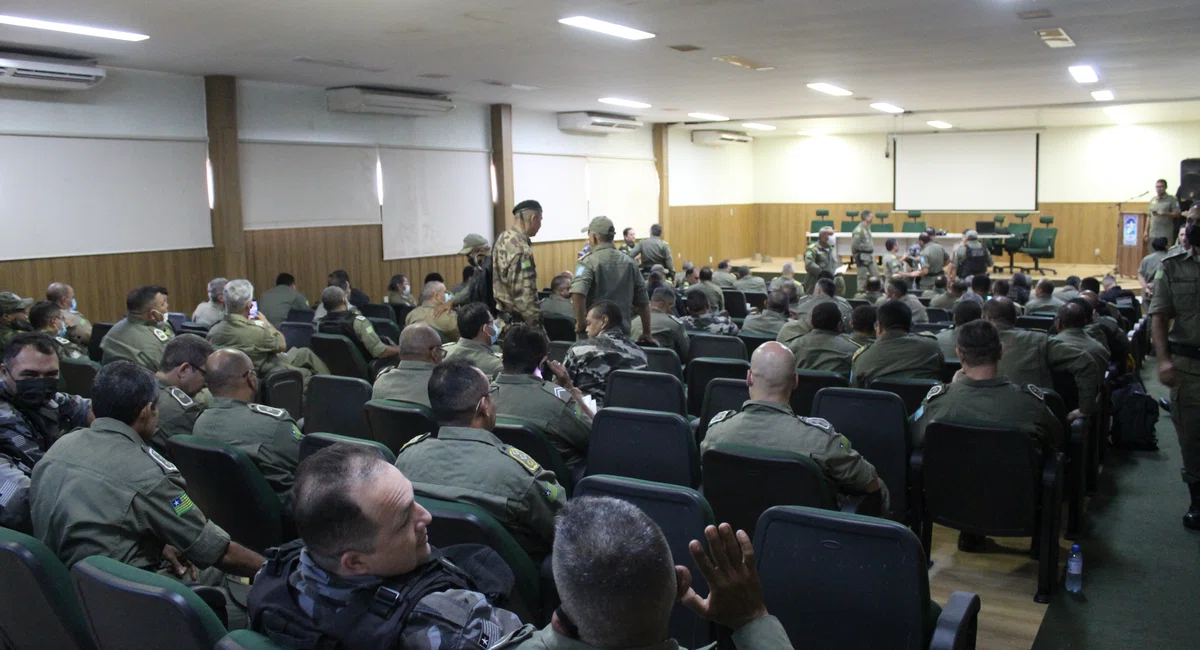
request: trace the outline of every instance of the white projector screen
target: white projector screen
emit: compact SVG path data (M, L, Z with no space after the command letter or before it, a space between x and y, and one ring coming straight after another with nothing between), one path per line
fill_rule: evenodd
M654 161L649 160L584 157L514 153L514 183L516 200L535 199L542 204L545 215L542 227L534 241L543 242L586 239L586 234L582 231L595 216L609 216L620 233L625 227L633 227L641 238L647 236L651 225L657 222L659 183Z
M894 150L894 210L950 211L1029 212L1037 211L1038 134L1033 132L965 132L904 135L896 135Z
M491 241L493 236L490 154L485 152L380 148L383 175L383 207L382 211L384 260L456 254L461 249L463 237L470 233L479 234Z
M240 170L245 230L338 226L380 223L380 209L376 188L377 151L375 147L361 147L308 144L244 143L240 145Z

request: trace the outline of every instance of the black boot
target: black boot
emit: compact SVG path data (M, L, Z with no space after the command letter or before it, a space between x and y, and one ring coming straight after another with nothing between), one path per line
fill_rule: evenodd
M1188 483L1191 499L1191 503L1188 511L1183 518L1183 524L1185 528L1196 530L1200 530L1200 482Z

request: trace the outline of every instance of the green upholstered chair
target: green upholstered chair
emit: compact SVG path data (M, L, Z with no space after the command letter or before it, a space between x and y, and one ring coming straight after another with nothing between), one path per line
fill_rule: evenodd
M647 347L643 349L647 356L647 370L654 372L662 372L674 375L682 380L683 378L683 368L682 363L675 351L671 349L658 347L659 348Z
M829 217L830 211L827 209L817 209L815 214L819 218Z
M361 446L379 454L381 458L391 464L395 463L395 454L385 445L376 441L322 432L313 432L305 435L301 441L300 450L300 460L302 461L311 455L327 447L340 443L348 443Z
M845 210L845 216L857 219L860 214L860 210Z
M231 632L217 643L216 650L289 650L283 646L276 645L266 637L251 630L244 629Z
M840 227L840 231L844 233L852 233L857 227L859 221L855 220L842 220Z
M91 398L91 387L96 375L101 370L101 365L89 359L75 359L65 358L60 364L60 372L65 392L87 398Z
M906 213L907 218L914 220L919 220L922 215L922 211L918 210L911 210Z
M1014 217L1022 222L1029 217L1031 213L1025 212L1020 213L1014 213Z
M339 335L313 333L310 345L312 350L329 368L332 375L357 378L367 381L370 377L368 364L359 349L347 336Z
M1019 249L1020 252L1033 258L1034 262L1032 269L1024 266L1021 270L1026 272L1035 271L1045 275L1047 271L1057 275L1056 269L1040 266L1041 259L1053 259L1055 255L1054 250L1057 233L1057 228L1046 227L1032 230L1028 245ZM1048 217L1042 217L1043 221Z
M890 217L891 213L885 211L883 212L876 212L875 215L877 221L886 221Z
M308 382L305 404L304 431L333 433L366 439L371 439L370 429L364 414L363 406L371 399L372 385L363 378L332 375L313 375Z
M910 221L902 224L902 232L909 233L917 232L916 233L924 232L926 228L926 223L922 221Z
M874 232L890 233L895 232L895 224L876 223L872 223L870 228L871 232L876 233Z
M375 399L364 403L363 410L371 439L383 445L397 455L401 448L411 440L425 433L435 433L438 429L436 417L430 408L421 404L389 399Z
M67 568L42 542L28 535L0 526L0 603L0 639L4 639L16 650L31 650L42 648L93 650L95 646Z
M520 450L528 455L544 468L554 472L559 484L566 489L568 496L572 495L574 488L573 476L559 452L550 441L543 428L530 421L519 418L502 416L497 418L493 432L503 443Z
M1032 224L1022 223L1016 224L1010 224L1008 228L1009 236L1003 240L1003 249L1009 256L1008 270L1011 274L1017 267L1015 265L1015 254L1021 251L1029 241Z

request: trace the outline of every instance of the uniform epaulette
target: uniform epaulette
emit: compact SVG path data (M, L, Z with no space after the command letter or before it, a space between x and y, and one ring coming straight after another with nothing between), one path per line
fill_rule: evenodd
M169 334L163 330L157 327L152 327L151 329L156 337L162 342L167 342L170 338Z
M1044 403L1045 397L1044 392L1038 387L1032 384L1028 384L1025 386L1025 390Z
M713 426L737 414L739 412L735 410L725 410L715 415L709 422L709 427Z
M398 453L402 453L408 448L429 438L432 435L429 433L424 433L412 439L403 445L400 449Z
M55 336L55 340L61 345L66 346L70 344L69 340L62 337Z
M147 454L161 467L168 472L178 472L178 468L150 446L143 447Z
M570 391L550 381L545 381L542 386L543 390L548 393L553 395L560 400L564 402L569 402L572 398Z
M505 445L497 448L503 453L519 463L524 468L532 474L536 473L542 468L534 459L524 452L515 447Z
M264 405L255 403L247 404L252 411L278 419L282 419L287 416L287 412L283 409L271 407Z
M945 384L938 384L930 388L924 399L925 401L929 400L945 392Z
M928 338L932 338L936 340L936 334L926 331L922 331L915 334L918 336L923 336Z
M168 391L172 398L176 400L184 409L192 407L195 403L184 391L176 387L170 387Z
M355 316L355 320L366 321L367 319L366 317L360 314L359 314Z
M852 361L856 360L858 356L866 350L868 349L867 346L862 346L857 351L856 350L852 356Z
M823 430L828 432L832 430L832 425L827 420L820 418L798 416L798 419L809 425Z

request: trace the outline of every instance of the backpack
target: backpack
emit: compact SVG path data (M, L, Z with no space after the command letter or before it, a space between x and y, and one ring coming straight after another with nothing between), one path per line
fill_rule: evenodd
M1115 447L1132 450L1153 451L1158 449L1155 427L1159 417L1159 406L1156 400L1147 394L1138 375L1130 374L1118 381L1118 387L1112 393L1113 412L1111 438Z

